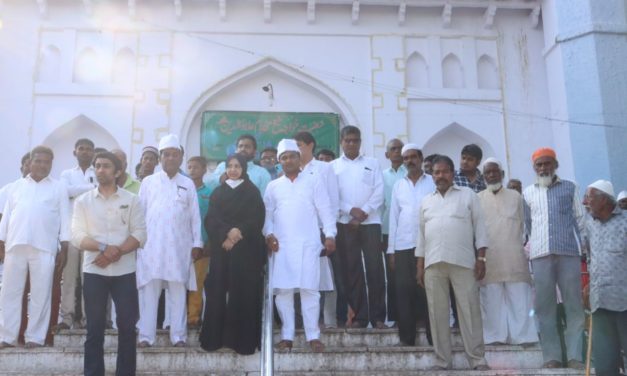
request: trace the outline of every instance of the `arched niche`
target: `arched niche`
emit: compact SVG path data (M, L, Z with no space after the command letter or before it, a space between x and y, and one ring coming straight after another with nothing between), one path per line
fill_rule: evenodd
M299 70L270 58L266 58L234 74L215 84L196 99L187 113L180 134L182 143L188 151L186 155L195 155L200 153L200 136L202 116L203 112L209 110L242 111L315 112L330 112L339 114L340 120L340 126L351 124L359 127L359 123L353 111L342 97L324 83L313 77ZM269 102L268 93L261 90L268 82L273 84L274 100L271 107Z
M477 63L477 71L478 87L481 89L490 89L494 90L499 88L499 77L497 68L493 58L487 55L482 55Z
M417 52L413 52L410 56L407 61L406 70L406 87L424 88L428 88L430 86L428 70L428 67L424 58Z
M58 177L63 170L76 166L76 160L73 154L75 141L81 138L87 138L93 141L97 147L103 147L109 150L113 148L119 148L119 144L113 135L97 122L84 115L79 115L57 128L44 139L43 144L53 149L54 155L53 168L50 176ZM126 150L128 154L131 150Z
M59 81L61 64L61 51L54 45L49 45L43 49L40 54L37 75L37 82L42 83L55 83Z
M440 154L449 156L455 164L455 168L459 169L459 162L462 148L466 145L473 143L478 145L482 149L484 158L496 155L490 143L476 133L457 123L452 123L447 126L432 136L425 144L423 148L423 154L426 156L432 154Z
M457 89L465 87L465 80L464 75L463 68L459 59L455 54L449 53L442 61L443 88L455 88Z
M102 83L106 82L109 75L109 73L105 62L93 48L87 47L80 52L77 56L74 64L73 77L73 83L87 84Z
M113 67L112 82L116 84L121 84L130 85L134 84L135 78L135 54L130 48L126 47L118 51L116 55L114 60Z

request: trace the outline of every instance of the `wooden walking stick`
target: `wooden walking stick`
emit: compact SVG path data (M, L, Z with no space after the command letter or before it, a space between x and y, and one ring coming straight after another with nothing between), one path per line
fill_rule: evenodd
M589 317L588 332L588 339L587 346L586 361L585 376L590 376L591 362L592 343L592 339L593 323L592 316L591 313Z

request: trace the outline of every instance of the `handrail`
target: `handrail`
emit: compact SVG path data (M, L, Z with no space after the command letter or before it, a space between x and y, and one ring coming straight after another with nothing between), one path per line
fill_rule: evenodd
M273 295L271 287L272 275L272 267L273 257L269 256L267 262L266 267L266 271L264 279L264 292L262 314L261 356L260 357L260 372L261 376L272 376L274 368L273 363Z

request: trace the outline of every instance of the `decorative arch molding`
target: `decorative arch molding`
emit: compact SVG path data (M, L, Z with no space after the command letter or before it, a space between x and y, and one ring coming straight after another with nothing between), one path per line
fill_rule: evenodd
M477 75L478 85L479 89L499 89L499 78L498 71L497 67L493 58L486 54L484 54L478 59L477 64Z
M55 44L51 44L42 49L40 55L37 74L37 82L42 83L54 83L58 82L60 76L61 62L61 53L59 48Z
M120 84L133 85L135 78L135 61L136 59L135 54L132 49L128 47L124 47L117 52L115 56L113 66L112 79L113 83Z
M85 47L77 56L74 64L73 77L73 82L81 84L103 83L108 80L108 72L105 61L95 49L91 47Z
M95 142L97 147L104 147L108 149L115 148L119 148L119 143L116 139L107 129L97 122L87 116L80 114L51 131L48 135L43 138L42 144L50 147L53 151L55 156L53 166L52 176L58 176L62 170L73 167L76 163L72 153L74 147L74 143L80 138L87 138Z
M494 149L491 145L485 138L460 124L454 121L436 133L424 144L423 150L424 156L429 155L434 153L448 155L455 163L457 168L460 152L464 145L473 143L478 145L483 151L484 158L491 156L496 156Z
M409 87L426 88L430 87L428 67L424 58L420 53L414 51L407 60L406 69L406 86Z
M304 87L316 94L340 115L340 124L349 124L359 127L359 123L357 117L352 109L342 97L325 83L316 78L290 66L271 58L266 58L233 74L230 76L218 82L200 95L193 103L185 116L183 124L179 134L183 145L187 145L191 128L201 120L202 113L207 104L216 96L234 86L256 76L271 73L278 75L302 87Z
M454 53L448 53L442 61L442 82L444 88L453 88L458 89L465 88L465 80L463 68L460 59Z

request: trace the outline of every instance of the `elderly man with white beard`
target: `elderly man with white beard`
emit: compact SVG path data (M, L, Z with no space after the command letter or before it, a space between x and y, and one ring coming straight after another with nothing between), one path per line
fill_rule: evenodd
M486 344L506 343L513 344L533 343L538 341L534 319L529 314L532 310L531 280L527 260L523 249L524 215L522 196L515 190L506 188L502 185L504 174L501 164L496 158L487 158L483 166L483 174L488 188L478 194L484 212L490 247L490 255L486 262L486 276L481 282L480 293L484 340Z
M584 229L584 212L575 183L559 178L555 172L558 167L555 151L549 148L540 148L533 153L532 159L537 178L535 183L524 190L525 213L526 229L530 236L530 252L536 292L535 307L539 322L540 339L544 361L543 368L560 368L564 366L575 369L583 369L582 356L582 334L584 326L584 318L580 269L579 235ZM556 320L557 308L556 285L560 289L566 316L566 329L564 335L567 363L562 365L562 352Z

